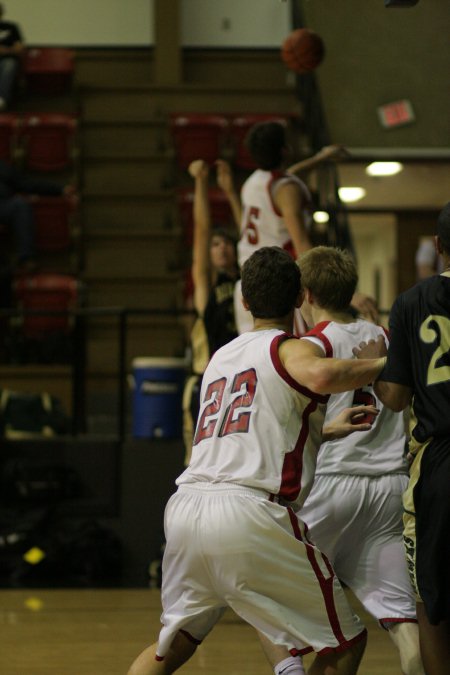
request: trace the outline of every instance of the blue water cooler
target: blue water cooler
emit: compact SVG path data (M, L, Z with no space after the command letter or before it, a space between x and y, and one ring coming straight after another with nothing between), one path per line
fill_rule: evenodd
M136 438L182 438L182 400L186 369L186 361L182 358L137 357L132 362L132 369L133 373L132 382L133 389L132 400L132 435Z

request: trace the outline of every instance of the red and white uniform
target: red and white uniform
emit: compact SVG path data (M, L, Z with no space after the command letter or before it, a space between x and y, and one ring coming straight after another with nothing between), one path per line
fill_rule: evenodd
M300 653L340 648L363 637L364 629L348 605L339 583L326 557L305 539L304 525L287 503L302 505L312 482L327 398L314 394L294 381L285 370L278 356L279 344L289 336L278 329L246 333L219 349L212 358L203 377L200 411L190 465L177 480L178 490L170 499L165 512L166 545L163 562L162 624L157 653L164 657L178 629L199 642L206 636L228 606L272 641Z
M238 243L238 262L240 266L258 249L267 246L277 246L285 249L295 258L295 253L292 241L281 213L276 206L274 199L277 189L288 183L293 183L298 186L303 198L304 207L302 211L302 217L304 225L307 229L312 225L312 198L307 186L296 176L278 171L266 171L259 169L251 174L244 184L241 191L242 214L241 227L241 237ZM241 299L241 285L239 281L235 287L235 316L237 329L239 333L251 330L253 326L251 315L243 309Z
M382 622L415 620L415 603L407 572L402 539L402 494L408 482L408 466L404 455L405 439L403 414L389 411L377 398L372 387L368 386L355 391L330 395L325 421L332 419L344 408L360 404L374 404L380 411L368 432L356 432L343 439L326 442L320 448L314 485L301 513L301 517L308 527L308 537L329 557L339 578L351 588L369 612ZM349 323L325 322L318 325L304 337L321 346L327 355L339 358L353 358L352 348L386 333L384 329L362 320Z
M250 175L243 185L241 192L242 213L241 230L241 238L238 244L238 260L240 267L257 249L267 246L278 246L287 250L294 255L292 242L281 213L276 206L274 199L276 191L282 186L291 183L297 185L303 197L304 208L302 214L305 227L309 228L312 220L311 195L306 185L296 176L278 171L266 171L259 169Z
M220 358L212 359L204 374L201 395L201 405L190 465L177 480L178 485L200 481L233 483L264 490L299 506L303 503L313 481L317 452L321 442L322 428L328 397L314 394L294 381L285 370L278 356L278 344L286 335L277 329L245 333L218 351Z

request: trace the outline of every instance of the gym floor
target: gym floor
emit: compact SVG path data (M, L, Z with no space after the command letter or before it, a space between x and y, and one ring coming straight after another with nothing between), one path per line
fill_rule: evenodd
M46 590L0 590L0 674L5 675L125 675L130 664L141 650L156 638L159 629L160 593L158 589ZM230 611L226 614L194 656L180 671L189 675L201 672L218 675L253 675L272 672L262 653L255 632ZM396 650L387 634L366 613L358 611L369 631L368 645L359 672L363 675L398 675L400 668ZM305 658L305 666L313 659L310 655Z

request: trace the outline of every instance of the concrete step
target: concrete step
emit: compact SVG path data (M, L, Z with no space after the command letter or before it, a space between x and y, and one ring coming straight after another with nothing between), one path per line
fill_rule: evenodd
M131 188L129 194L115 194L111 192L88 192L84 190L81 206L83 214L83 221L85 229L89 231L99 228L118 227L127 227L131 224L136 227L141 227L149 229L163 227L169 231L180 221L174 192L170 190L149 191L139 194Z
M150 122L156 118L165 119L168 113L179 112L225 113L232 114L244 112L290 114L301 115L302 107L294 89L282 86L275 88L265 87L260 82L254 88L244 87L225 88L221 85L209 86L185 85L174 87L138 87L132 86L116 88L110 87L97 88L84 87L81 92L82 118L88 122Z

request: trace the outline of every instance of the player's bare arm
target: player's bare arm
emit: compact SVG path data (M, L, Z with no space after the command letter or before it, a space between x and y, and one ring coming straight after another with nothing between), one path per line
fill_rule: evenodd
M347 437L351 433L359 431L367 431L371 429L373 422L379 411L374 405L361 405L343 409L336 417L323 427L322 434L322 440L323 442ZM372 422L360 422L361 419L366 419L368 415L372 418Z
M299 186L292 182L288 182L280 186L276 191L274 198L275 203L282 215L286 226L294 246L297 257L301 253L310 249L312 245L305 227L302 214L303 199Z
M232 211L234 221L236 226L237 232L239 232L242 216L242 210L240 198L235 188L234 179L230 165L227 161L220 159L216 160L217 182L218 185L226 195Z
M201 315L204 311L208 300L210 285L210 252L209 254L211 221L208 194L208 187L209 169L205 161L200 159L192 161L188 168L189 173L195 181L193 214L194 220L192 264L192 273L194 284L194 304L196 309Z
M374 384L374 391L383 404L395 412L400 412L410 405L412 398L412 391L408 386L378 379ZM360 343L359 348L354 348L353 352L358 359L373 358L376 348L372 340L367 343L364 342Z
M383 336L377 340L379 357L364 359L344 359L326 358L321 348L307 340L287 340L281 344L279 351L280 358L287 371L298 383L319 394L330 394L357 389L374 381L384 366L386 358L382 355L386 348Z
M314 155L304 159L292 165L287 169L287 173L295 174L311 170L315 168L324 162L333 160L336 161L348 159L350 157L350 153L346 150L344 146L339 144L334 144L332 145L325 146Z
M410 405L412 398L412 392L410 388L404 385L379 380L374 383L374 391L383 404L395 412L401 412Z

